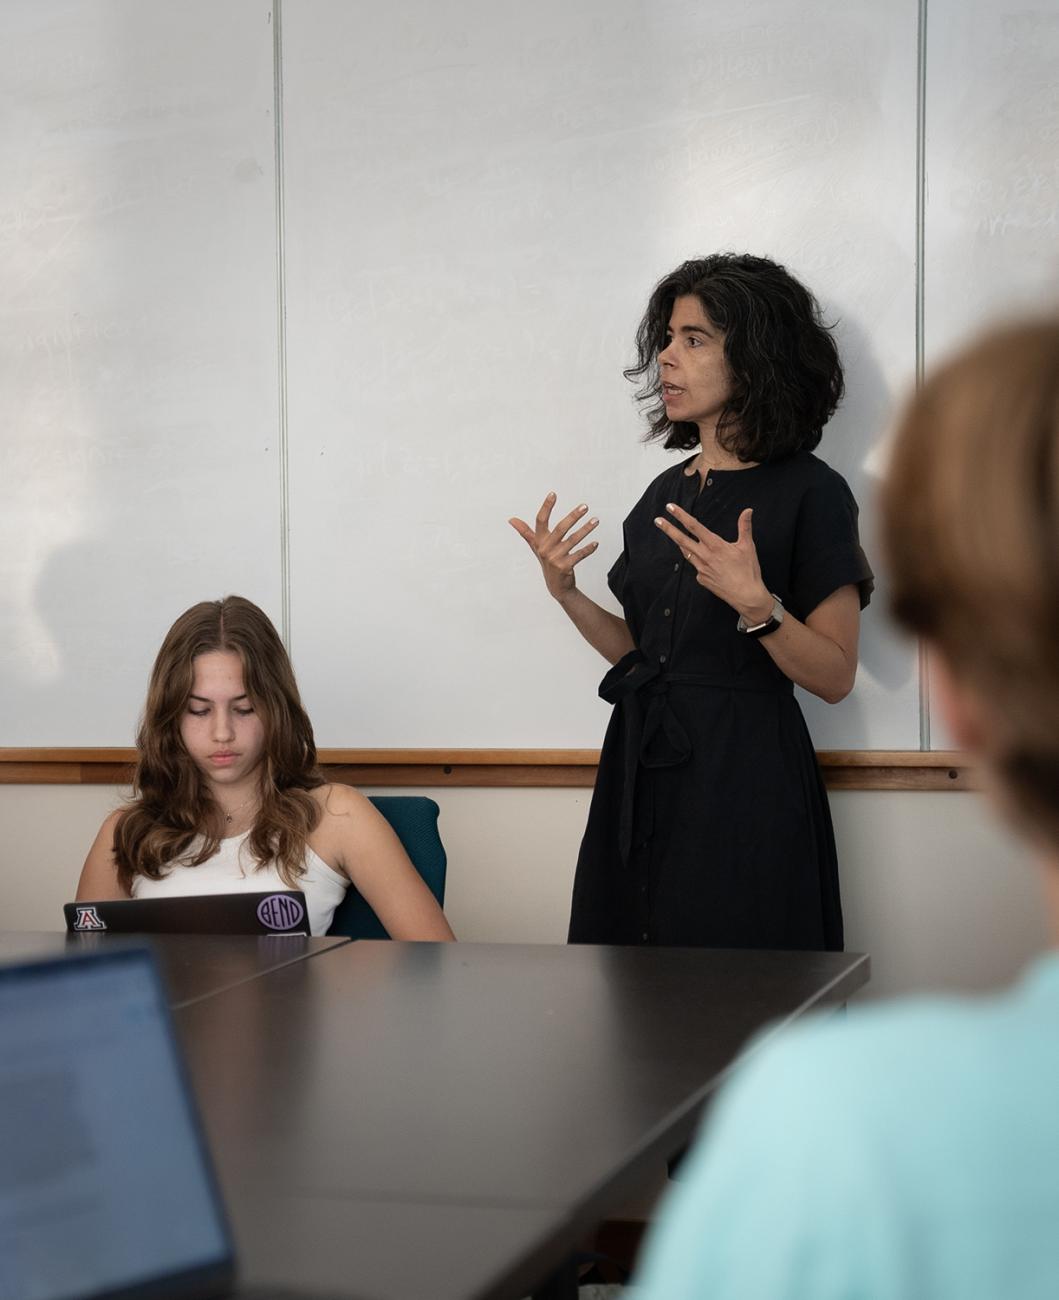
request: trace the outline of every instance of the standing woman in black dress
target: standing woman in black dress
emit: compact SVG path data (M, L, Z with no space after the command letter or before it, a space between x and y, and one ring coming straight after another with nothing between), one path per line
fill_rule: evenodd
M624 550L607 577L624 617L607 612L577 589L574 570L598 545L586 539L599 522L581 505L551 525L555 494L548 494L533 525L510 520L540 561L546 585L581 634L612 664L599 694L614 705L577 867L569 935L571 942L838 950L844 944L837 861L829 809L813 746L792 689L796 684L833 704L846 696L855 682L860 611L871 596L872 576L858 539L856 502L843 478L811 453L844 391L841 363L814 297L782 267L766 258L724 254L686 262L655 287L637 334L638 363L626 376L641 381L652 436L669 448L698 451L656 478L624 522Z

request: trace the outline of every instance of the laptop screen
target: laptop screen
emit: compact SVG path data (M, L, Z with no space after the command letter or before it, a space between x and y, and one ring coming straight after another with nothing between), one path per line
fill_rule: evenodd
M143 1293L158 1296L210 1295L230 1272L231 1253L220 1203L188 1090L153 958L146 949L130 949L0 968L0 1296L28 1300L55 1300Z

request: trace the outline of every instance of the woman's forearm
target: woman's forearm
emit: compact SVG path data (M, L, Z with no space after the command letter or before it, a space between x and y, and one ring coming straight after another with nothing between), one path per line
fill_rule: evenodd
M849 585L834 592L812 611L804 624L787 611L779 627L761 639L761 644L784 674L801 687L830 703L836 703L845 698L853 687L857 668L859 631L859 598L857 586ZM743 617L751 624L763 621L771 610L773 597L762 587L761 600L743 609Z
M614 664L635 647L631 633L624 619L604 609L575 587L556 598L564 611L587 642L610 663Z
M815 631L786 612L781 626L760 641L782 672L796 684L829 703L837 703L848 695L854 684L857 665L855 654L851 661L840 645L823 633Z

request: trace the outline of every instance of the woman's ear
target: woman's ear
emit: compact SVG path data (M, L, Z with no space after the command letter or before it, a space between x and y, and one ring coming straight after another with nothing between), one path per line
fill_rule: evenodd
M960 749L984 758L989 740L986 712L976 694L968 684L955 676L942 652L935 645L928 645L928 654L932 704L937 707L947 728Z

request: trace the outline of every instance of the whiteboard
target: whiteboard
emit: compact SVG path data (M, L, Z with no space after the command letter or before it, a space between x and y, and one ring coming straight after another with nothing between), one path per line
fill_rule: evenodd
M587 592L614 608L604 584L625 515L668 456L639 442L641 426L622 372L650 286L683 258L727 247L772 255L807 282L837 325L849 392L820 447L861 501L864 542L875 564L873 489L890 413L916 370L916 2L748 0L742 7L678 0L403 3L384 7L304 0L276 12L262 0L164 6L157 0L8 0L0 61L0 744L123 745L131 740L152 656L174 616L193 601L239 591L288 621L292 654L321 745L344 747L596 747L609 714L594 692L604 666L546 596L534 561L505 519L531 515L547 489L600 515L600 552L580 569ZM1054 20L1013 5L931 0L927 74L929 202L924 275L928 357L974 318L1036 291L1053 272L1055 195ZM916 651L891 633L881 590L864 618L859 685L840 706L805 703L819 748L917 748L920 707Z
M821 2L811 8L758 0L737 7L695 3L462 3L457 10L426 1L368 8L318 0L284 10L285 189L291 504L292 650L323 745L597 746L609 713L594 691L606 665L582 642L544 591L535 561L505 520L531 516L550 488L567 508L583 500L601 519L599 552L578 570L585 591L614 608L603 577L620 548L621 520L668 459L638 442L641 427L620 369L629 363L635 328L653 282L684 258L725 247L774 255L807 281L839 324L850 393L821 448L861 499L866 538L872 534L872 457L892 399L914 371L915 3ZM892 639L879 601L866 618L859 688L839 709L809 703L814 738L824 747L917 747L918 689L914 652Z
M1029 7L1018 0L932 0L928 12L927 183L925 305L925 339L928 361L933 361L994 319L1019 310L1055 309L1059 301L1059 18L1056 5Z
M130 744L154 653L176 613L197 600L239 589L279 613L279 547L272 37L267 6L241 1L186 0L182 5L29 0L5 4L0 59L0 742L6 746Z
M1017 311L1059 309L1059 12L1054 5L1031 8L1017 0L932 0L928 10L927 185L925 240L924 345L929 365L988 324ZM952 742L935 710L931 714L931 747L952 748Z

